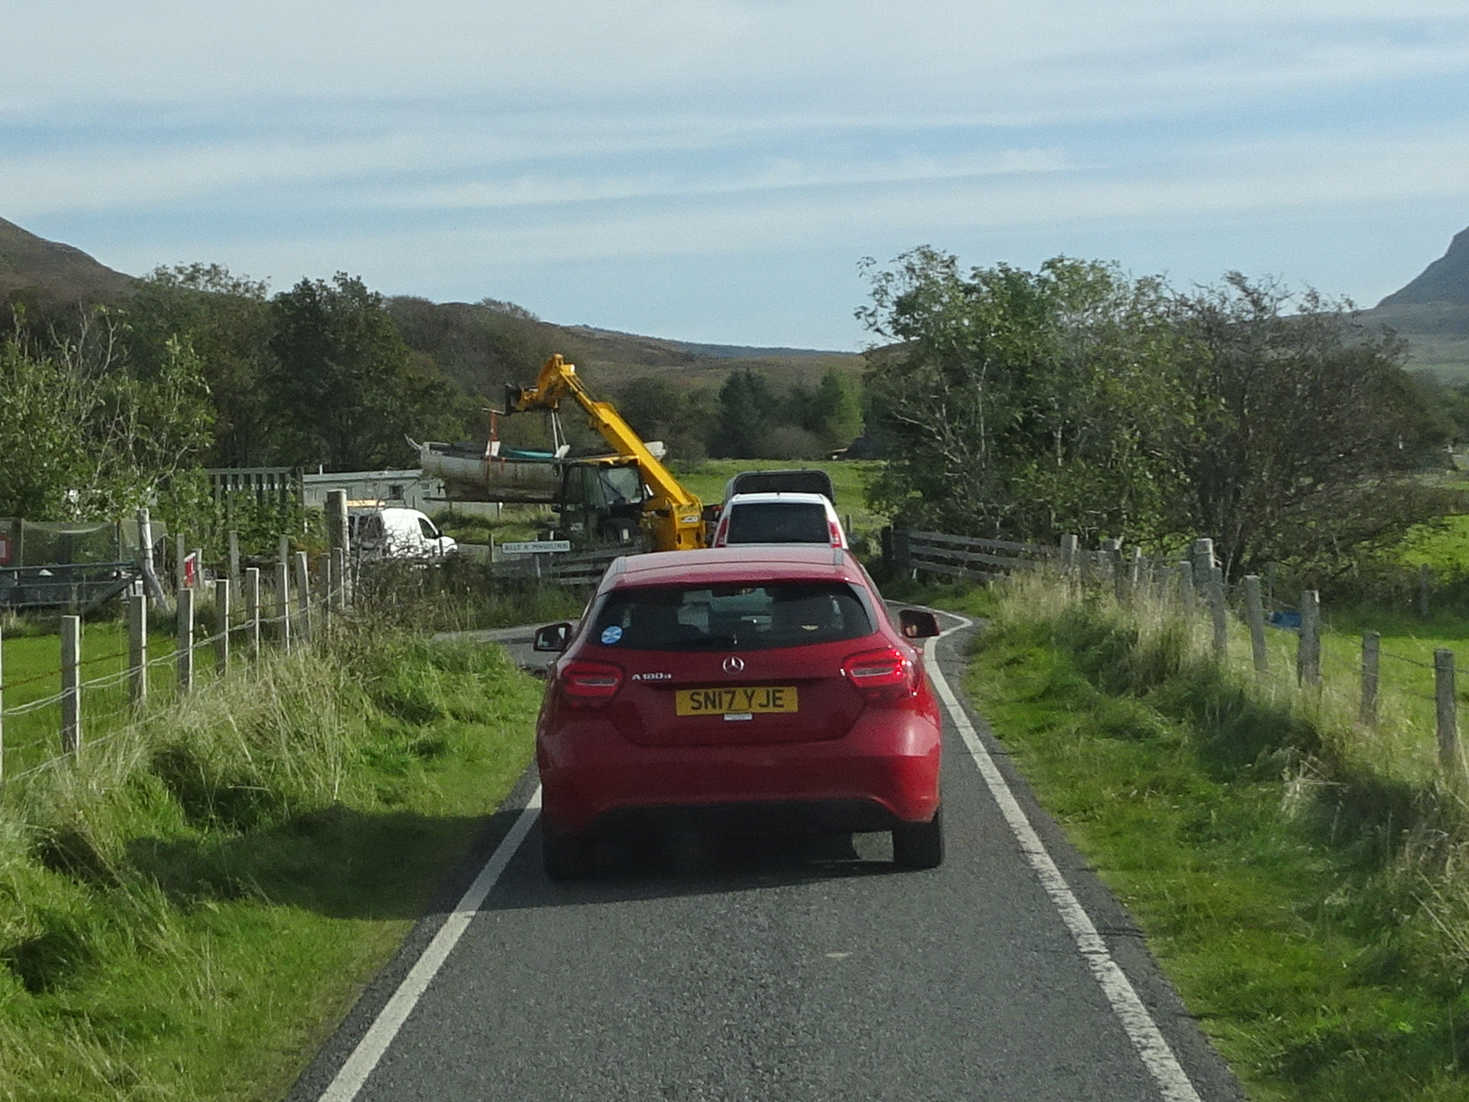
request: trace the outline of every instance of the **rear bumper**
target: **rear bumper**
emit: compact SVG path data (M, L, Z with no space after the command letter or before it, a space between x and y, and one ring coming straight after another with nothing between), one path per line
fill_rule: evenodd
M930 821L939 804L941 733L927 718L905 711L870 708L844 738L816 742L727 746L647 747L625 741L604 719L589 717L566 725L556 736L537 735L537 758L542 784L542 813L553 830L581 833L632 818L685 816L720 825L773 825L798 829L867 831L888 829L899 823Z

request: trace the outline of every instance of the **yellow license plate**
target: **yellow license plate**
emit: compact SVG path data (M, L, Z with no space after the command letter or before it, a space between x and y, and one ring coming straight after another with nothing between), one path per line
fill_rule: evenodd
M731 714L794 713L798 711L798 695L796 686L759 686L751 687L680 690L676 694L676 715L691 716L711 714Z

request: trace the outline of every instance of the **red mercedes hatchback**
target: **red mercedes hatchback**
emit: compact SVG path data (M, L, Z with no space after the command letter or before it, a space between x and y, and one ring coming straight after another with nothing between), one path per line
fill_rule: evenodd
M941 718L914 640L939 633L933 613L904 609L896 626L862 566L844 549L791 544L645 554L620 558L610 566L580 622L544 626L536 632L536 649L562 652L551 668L537 726L537 758L543 789L541 823L546 873L558 879L587 872L590 839L629 821L691 818L703 826L750 824L805 831L890 831L897 864L927 869L942 862L940 798Z

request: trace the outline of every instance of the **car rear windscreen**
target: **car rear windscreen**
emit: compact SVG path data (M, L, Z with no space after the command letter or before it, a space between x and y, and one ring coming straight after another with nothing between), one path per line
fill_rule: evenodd
M831 539L824 507L812 502L749 502L732 506L726 538L727 544L778 543L829 543Z
M618 590L608 595L593 613L591 642L620 649L661 650L754 650L825 643L866 636L874 631L872 615L853 588L841 582L774 581L709 587L653 587Z

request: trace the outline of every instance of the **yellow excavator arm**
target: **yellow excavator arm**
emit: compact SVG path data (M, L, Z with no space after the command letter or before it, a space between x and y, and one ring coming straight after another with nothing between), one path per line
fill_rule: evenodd
M679 550L705 547L702 501L685 489L626 422L610 402L594 400L580 382L574 365L564 361L562 354L554 354L544 364L533 387L506 386L506 413L539 409L556 411L563 399L571 399L586 413L589 423L618 454L633 459L652 494L643 513L656 550Z

